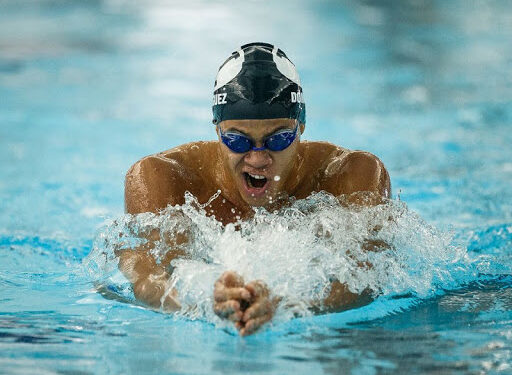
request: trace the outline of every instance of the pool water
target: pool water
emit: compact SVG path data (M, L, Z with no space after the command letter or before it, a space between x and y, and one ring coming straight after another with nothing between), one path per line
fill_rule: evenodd
M512 12L508 1L284 1L272 5L262 2L184 2L109 0L81 1L49 0L0 1L0 305L0 374L167 373L171 374L268 373L383 374L387 373L502 374L512 373L512 257L512 85L510 49ZM301 76L308 113L305 140L323 140L376 154L386 164L391 177L394 201L380 211L367 210L353 214L329 202L329 197L314 197L280 214L259 213L259 220L246 236L217 227L198 212L184 207L199 236L192 250L214 262L178 263L176 280L199 309L177 316L161 314L135 304L112 259L102 263L96 255L112 250L108 241L130 219L123 215L123 179L128 167L143 156L194 140L214 139L210 105L214 77L218 66L236 46L258 39L279 45L295 63ZM323 276L343 271L346 258L326 250L343 249L366 233L359 223L372 221L387 212L401 218L396 227L383 230L395 251L373 254L376 269L351 279L354 290L374 283L382 288L378 298L366 307L335 314L290 318L290 311L281 311L275 324L253 336L241 339L228 327L220 327L208 309L207 287L224 266L236 266L248 276L267 276L270 285L288 291L298 301L319 292L300 283L301 277L321 288ZM315 223L332 230L333 240L317 240L312 235ZM253 263L227 259L241 244ZM321 265L311 273L307 261L316 258L332 261L333 269ZM288 264L297 271L285 280L279 270ZM105 296L95 291L99 281L112 293ZM135 227L149 225L146 218L137 218ZM186 273L199 264L200 273ZM313 210L319 201L326 210ZM274 259L276 269L265 267ZM272 224L282 232L268 231Z

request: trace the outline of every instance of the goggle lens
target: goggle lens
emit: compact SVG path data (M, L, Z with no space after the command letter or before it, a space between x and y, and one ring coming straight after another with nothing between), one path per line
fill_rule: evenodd
M244 153L249 151L253 147L252 141L248 138L242 135L234 133L221 133L221 138L224 144L231 150L237 153Z
M263 143L265 147L259 148L254 147L254 142L249 138L241 134L235 133L224 133L220 129L221 141L232 151L238 153L244 153L253 150L258 150L256 151L267 149L271 151L282 151L291 145L296 137L298 126L298 124L294 130L283 130L276 133L265 139Z
M281 151L285 149L290 146L293 142L296 136L296 128L294 131L284 130L273 135L266 139L264 144L266 148L272 151Z

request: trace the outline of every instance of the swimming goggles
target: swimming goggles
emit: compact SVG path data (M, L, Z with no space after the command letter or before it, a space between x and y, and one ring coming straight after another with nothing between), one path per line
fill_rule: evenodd
M259 151L267 149L271 151L282 151L292 144L296 137L299 125L297 125L294 130L285 129L278 131L267 137L263 141L263 147L255 147L253 140L252 140L246 136L239 133L229 132L223 133L219 126L220 135L222 142L232 151L236 153L245 153L252 150L255 151Z

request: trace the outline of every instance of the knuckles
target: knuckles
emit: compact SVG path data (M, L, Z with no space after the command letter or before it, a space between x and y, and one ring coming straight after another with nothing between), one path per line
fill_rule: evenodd
M269 298L270 293L266 284L260 280L255 280L245 284L242 277L234 271L225 271L214 284L214 304L213 309L216 315L224 319L228 319L234 322L241 335L246 335L252 333L265 323L271 320L274 311L272 302ZM240 289L235 293L234 288Z

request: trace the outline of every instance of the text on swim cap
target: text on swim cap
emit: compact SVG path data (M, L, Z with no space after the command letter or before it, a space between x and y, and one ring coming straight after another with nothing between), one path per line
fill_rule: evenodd
M292 103L296 103L299 102L304 103L304 101L303 97L302 92L298 91L300 92L291 92L291 101Z
M214 94L213 101L213 105L227 104L226 97L227 97L227 93L222 93L218 94Z

